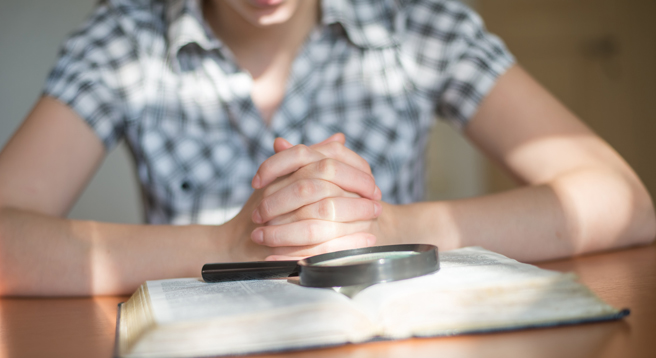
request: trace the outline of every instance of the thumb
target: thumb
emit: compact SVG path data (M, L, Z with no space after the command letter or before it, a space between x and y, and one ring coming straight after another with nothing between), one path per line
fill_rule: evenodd
M342 133L335 133L321 142L313 145L310 147L320 146L329 143L334 142L338 142L342 144L343 146L345 143L345 135Z
M279 137L274 140L274 149L275 153L278 153L282 151L290 148L294 146L293 145L285 139L280 137Z

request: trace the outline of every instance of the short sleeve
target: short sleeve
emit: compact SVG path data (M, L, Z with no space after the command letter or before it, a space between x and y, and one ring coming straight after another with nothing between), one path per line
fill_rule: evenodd
M109 6L102 3L93 13L87 22L64 42L58 59L48 77L42 94L52 97L67 105L85 120L102 141L108 150L114 147L123 135L128 111L126 107L126 77L120 73L126 68L134 67L138 60L133 42L123 32ZM136 81L133 75L130 81Z
M414 5L408 15L407 26L416 45L416 57L419 66L423 68L422 81L431 81L429 91L434 103L437 116L452 123L458 128L463 128L476 112L481 102L494 86L498 77L512 66L516 61L500 39L487 31L480 16L463 4L455 0L419 0Z

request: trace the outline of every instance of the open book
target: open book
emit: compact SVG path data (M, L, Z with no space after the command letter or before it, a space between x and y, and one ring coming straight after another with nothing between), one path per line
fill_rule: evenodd
M332 289L302 287L293 279L207 283L198 278L149 281L143 284L128 301L119 306L116 353L120 357L195 357L277 351L388 339L449 335L576 323L621 318L628 314L627 310L620 311L606 304L576 280L576 276L541 269L480 248L465 248L440 254L441 269L437 273L412 279L373 285L349 297Z

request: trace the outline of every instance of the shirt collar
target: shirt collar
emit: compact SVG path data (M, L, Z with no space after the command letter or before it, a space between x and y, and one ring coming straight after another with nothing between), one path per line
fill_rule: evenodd
M185 46L192 43L198 44L202 49L209 50L218 48L223 45L216 37L211 35L211 30L206 26L202 15L201 6L201 0L168 0L165 13L167 26L167 38L169 45L169 54L172 58L176 58L178 52Z
M394 35L395 19L395 10L398 0L321 0L322 14L321 23L326 26L337 23L341 24L351 42L362 48L377 48L395 46L397 42ZM222 47L221 41L211 35L211 31L204 22L201 9L201 0L169 0L166 7L167 37L169 45L169 54L172 58L176 58L179 51L185 46L192 43L198 44L203 49L210 50Z
M343 27L350 41L360 48L377 48L388 47L397 45L397 40L395 36L395 28L397 24L396 13L396 9L400 0L322 0L322 24L327 25L338 23Z

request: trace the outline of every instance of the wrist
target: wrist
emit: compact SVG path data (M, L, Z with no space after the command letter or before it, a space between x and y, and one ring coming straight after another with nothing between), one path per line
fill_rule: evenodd
M220 226L221 230L221 236L214 239L220 241L223 248L225 262L234 262L261 261L271 254L271 249L267 246L257 244L251 240L251 232L260 225L254 223L251 218L252 209L250 205L245 205L241 212L231 220Z
M422 243L437 245L442 250L450 250L459 247L459 233L454 229L453 216L448 202L439 201L437 202L426 202L402 205L395 205L383 203L383 212L379 219L380 235L376 235L378 239L376 245Z
M376 244L378 246L405 243L406 241L400 233L399 226L400 219L398 215L402 215L402 212L399 212L400 206L387 203L381 201L382 207L382 211L377 220Z

